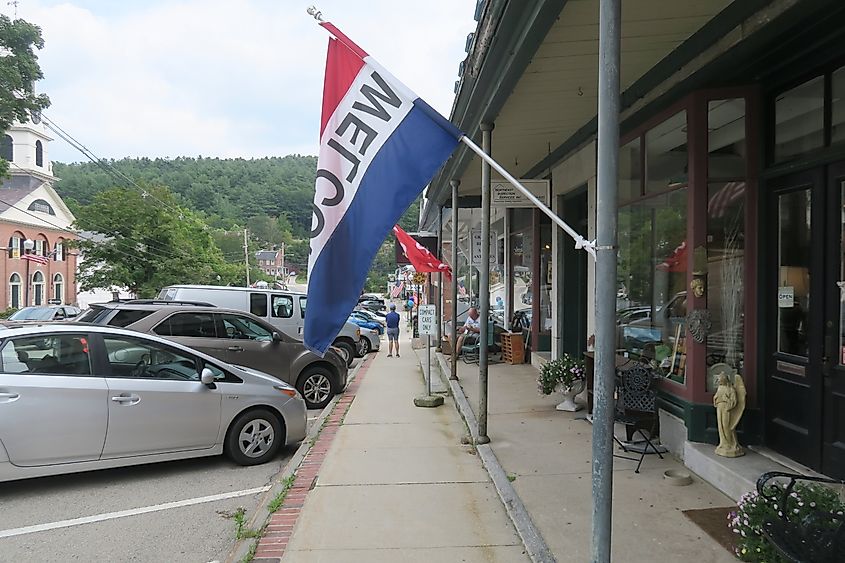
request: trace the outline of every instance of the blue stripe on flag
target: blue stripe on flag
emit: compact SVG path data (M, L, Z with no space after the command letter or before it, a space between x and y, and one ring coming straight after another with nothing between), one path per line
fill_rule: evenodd
M340 331L357 302L376 253L393 227L456 147L461 132L450 125L444 129L443 118L432 120L430 107L418 99L403 121L381 148L365 173L354 199L309 272L308 305L304 329L304 345L322 356Z

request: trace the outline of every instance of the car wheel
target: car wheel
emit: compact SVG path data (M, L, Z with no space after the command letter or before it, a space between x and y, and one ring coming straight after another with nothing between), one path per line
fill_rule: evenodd
M255 409L242 414L232 423L227 434L225 445L225 452L235 463L246 466L264 463L272 459L280 448L284 439L284 435L281 424L276 415L265 409Z
M362 336L361 341L362 355L366 355L369 354L371 350L371 346L368 338Z
M335 344L339 349L343 350L346 356L345 360L346 360L347 367L351 367L352 364L356 355L356 350L354 345L346 341L340 341Z
M322 409L329 403L335 391L334 387L332 384L333 377L331 373L328 369L321 367L314 367L309 369L300 378L297 384L297 388L304 400L308 409Z

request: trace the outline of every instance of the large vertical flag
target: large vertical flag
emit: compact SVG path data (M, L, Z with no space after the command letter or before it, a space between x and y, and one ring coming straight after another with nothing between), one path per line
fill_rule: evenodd
M322 355L335 339L356 303L376 252L399 219L454 150L463 134L394 77L330 23L321 22L333 36L329 42L323 96L320 146L312 224L308 282L308 312L305 319L304 340L306 347Z

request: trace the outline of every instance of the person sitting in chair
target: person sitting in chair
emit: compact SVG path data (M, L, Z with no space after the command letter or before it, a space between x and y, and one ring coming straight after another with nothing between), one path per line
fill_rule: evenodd
M480 327L479 312L475 307L471 307L468 312L468 316L463 326L458 329L457 332L460 336L458 336L455 351L459 356L466 336L472 334L478 335L480 332Z

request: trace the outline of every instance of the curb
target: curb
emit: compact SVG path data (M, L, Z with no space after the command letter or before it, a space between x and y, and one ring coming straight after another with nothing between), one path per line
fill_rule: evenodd
M280 494L285 488L285 481L298 472L306 457L317 444L322 431L328 426L327 420L335 411L338 404L345 398L356 382L359 372L370 363L370 357L366 358L356 366L348 377L347 386L343 393L334 396L330 402L319 415L311 429L294 454L279 473L274 476L272 487L264 493L259 502L255 513L245 525L246 529L256 529L256 524L260 523L260 530L266 528L273 514L268 509L269 502ZM239 563L247 558L255 541L260 542L264 535L258 538L246 538L238 540L225 559L225 563ZM345 415L355 395L353 393L346 402L346 408L340 418ZM288 506L288 502L284 502L277 512L278 513ZM293 491L294 487L290 487L289 494ZM258 561L257 555L252 561ZM280 560L281 555L274 560Z
M472 410L459 381L446 379L445 383L451 388L457 410L467 425L483 466L488 473L499 496L529 556L534 563L556 563L555 558L530 516L519 496L512 485L492 448L489 444L477 444L478 434L478 428L476 416ZM443 354L437 352L436 357L440 367L441 379L452 371Z

